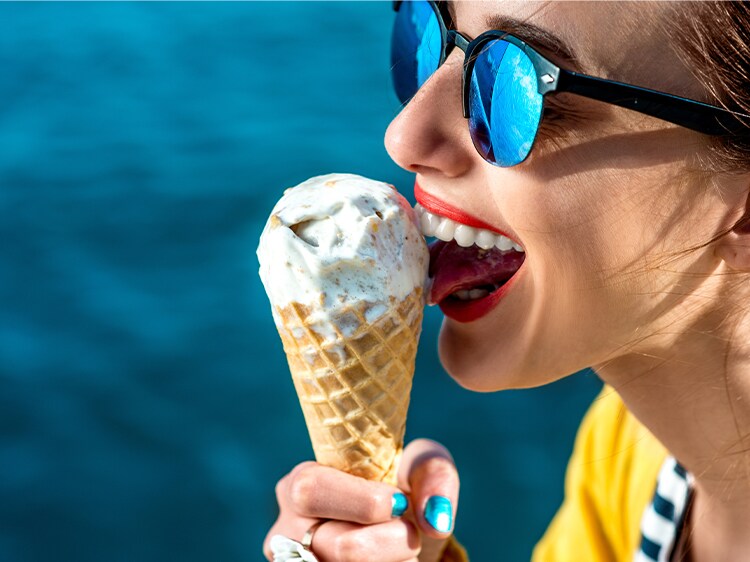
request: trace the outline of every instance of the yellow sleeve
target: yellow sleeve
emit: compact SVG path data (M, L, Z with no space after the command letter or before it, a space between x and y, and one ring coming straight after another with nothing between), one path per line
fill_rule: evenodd
M606 386L588 411L579 429L566 475L564 501L542 539L534 550L531 562L631 562L640 541L640 519L653 494L659 469L667 453L661 445L629 412L613 389Z

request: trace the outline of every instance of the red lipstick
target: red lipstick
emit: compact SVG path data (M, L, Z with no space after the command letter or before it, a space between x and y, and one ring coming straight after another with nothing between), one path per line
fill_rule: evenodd
M438 305L445 316L458 322L465 323L471 322L480 318L488 314L497 306L519 276L517 271L512 278L499 288L482 298L472 301L461 301L457 299L447 298L442 300Z
M437 241L430 245L430 276L432 280L432 287L429 300L440 307L445 316L458 322L465 323L474 321L490 313L500 302L514 284L525 259L525 253L511 250L504 251L494 248L483 250L477 246L459 247L454 240L449 242ZM426 211L472 227L487 230L508 237L504 232L424 191L415 180L415 196L418 202ZM483 289L490 292L483 297L472 299L457 296L459 292L474 289Z
M447 203L428 193L415 181L414 191L416 200L423 208L432 213L475 228L485 229L510 238L507 234L495 227Z

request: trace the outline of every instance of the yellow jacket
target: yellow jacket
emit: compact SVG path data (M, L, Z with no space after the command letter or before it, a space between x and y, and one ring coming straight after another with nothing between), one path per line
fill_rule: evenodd
M612 388L605 386L586 414L577 435L573 453L567 468L564 501L543 537L533 551L532 562L631 562L640 544L640 524L643 513L653 497L659 471L669 453L650 432L635 419ZM468 561L468 557L459 558L456 553L464 553L451 545L445 554L452 553L444 561Z

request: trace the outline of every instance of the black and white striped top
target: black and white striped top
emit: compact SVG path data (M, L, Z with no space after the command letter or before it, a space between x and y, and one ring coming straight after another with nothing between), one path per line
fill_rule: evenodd
M662 466L659 474L655 493L652 501L645 511L641 521L641 546L634 558L634 562L671 562L673 550L678 538L693 488L693 477L672 457L668 457Z

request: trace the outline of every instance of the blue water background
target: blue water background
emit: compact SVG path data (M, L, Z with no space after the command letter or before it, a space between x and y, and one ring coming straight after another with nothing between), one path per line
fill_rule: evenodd
M276 513L273 485L288 469L313 454L257 270L255 250L262 225L283 188L324 172L353 172L391 181L410 197L414 178L391 163L383 147L384 128L399 109L389 82L388 36L392 15L389 3L236 3L0 4L0 404L0 561L261 561L261 542ZM440 368L435 348L441 312L431 308L426 316L407 435L433 437L451 448L463 476L457 533L477 562L526 560L561 500L564 469L578 422L600 384L592 374L581 374L539 390L480 395L460 389Z

